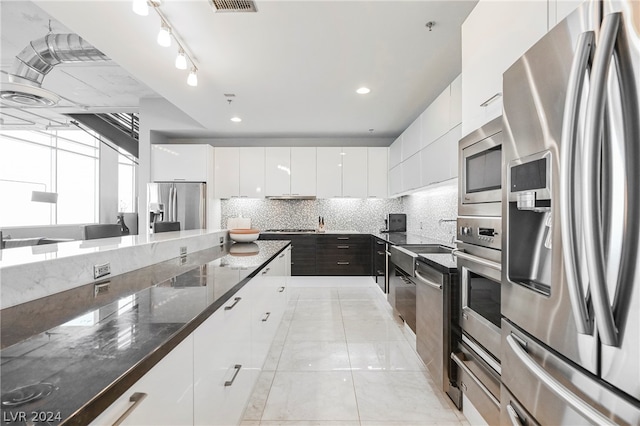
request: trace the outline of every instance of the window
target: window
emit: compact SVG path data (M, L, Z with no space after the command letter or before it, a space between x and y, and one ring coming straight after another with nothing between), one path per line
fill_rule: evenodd
M133 158L121 150L118 159L118 212L125 213L132 213L136 212L136 164Z
M0 206L0 227L48 225L54 224L93 223L98 222L99 190L98 192L99 148L100 141L96 137L81 130L47 131L40 130L0 130L0 192L2 199ZM31 201L32 190L58 193L57 203L44 203Z

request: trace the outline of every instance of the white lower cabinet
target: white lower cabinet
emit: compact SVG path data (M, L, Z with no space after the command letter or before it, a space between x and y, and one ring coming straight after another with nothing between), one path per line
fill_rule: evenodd
M147 373L97 418L93 421L91 425L112 425L124 416L123 425L230 425L239 423L269 351L284 314L288 300L287 277L290 273L290 246L266 266L250 281Z
M250 282L202 324L194 333L194 365L193 369L194 391L194 399L193 412L195 425L227 425L239 423L243 411L257 378L255 369L251 368L251 336L252 296L249 288Z
M194 406L193 378L194 358L194 338L191 334L177 346L139 380L106 410L90 424L95 425L112 425L119 420L121 425L186 425L193 424Z

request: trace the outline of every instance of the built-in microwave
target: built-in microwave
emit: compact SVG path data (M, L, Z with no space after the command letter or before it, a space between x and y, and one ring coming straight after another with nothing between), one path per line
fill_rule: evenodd
M459 142L459 203L458 214L468 216L501 216L502 178L503 163L502 158L502 118L498 117L463 138Z

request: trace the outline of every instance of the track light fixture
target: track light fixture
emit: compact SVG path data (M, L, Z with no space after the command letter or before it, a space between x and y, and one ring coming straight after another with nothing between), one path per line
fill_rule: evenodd
M147 1L148 0L133 0L133 3L132 8L133 12L141 16L147 16L149 13L149 7Z
M165 23L167 22L162 21L161 24L161 28L158 34L157 39L158 44L163 47L167 47L171 46L172 39L170 27Z
M181 48L180 48L177 56L175 62L175 67L178 69L183 69L181 70L187 69L187 60L183 49Z
M198 86L197 71L197 67L192 56L189 52L188 46L184 43L176 32L174 27L170 23L160 9L160 0L133 0L133 11L137 14L144 16L148 15L150 5L160 18L161 28L156 40L160 46L167 47L171 46L173 40L178 46L178 53L175 62L175 67L179 69L188 69L190 63L190 72L187 79L187 84L191 86Z
M196 67L192 67L187 79L187 84L194 87L198 85L197 73L197 69Z

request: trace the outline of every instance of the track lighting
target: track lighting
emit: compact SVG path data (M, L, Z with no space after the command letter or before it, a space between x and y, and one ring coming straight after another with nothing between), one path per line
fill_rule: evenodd
M147 1L148 0L133 0L132 10L135 13L142 16L147 16L149 13L149 7Z
M178 69L187 69L187 61L184 50L181 47L176 58L175 63L175 67Z
M161 27L157 37L157 41L160 46L167 47L171 46L174 40L178 46L178 53L175 60L175 68L185 70L190 67L190 71L187 80L187 84L191 86L198 86L197 71L197 67L190 52L188 47L181 39L165 16L160 8L161 4L160 0L133 0L133 11L138 14L144 16L148 14L149 7L151 6L160 19Z
M187 83L189 85L194 87L198 85L198 81L196 71L197 73L197 69L194 67L193 66L188 76Z
M167 24L163 21L162 20L161 27L161 28L158 34L157 39L158 44L163 47L167 47L171 46L172 39L171 34L171 30Z

